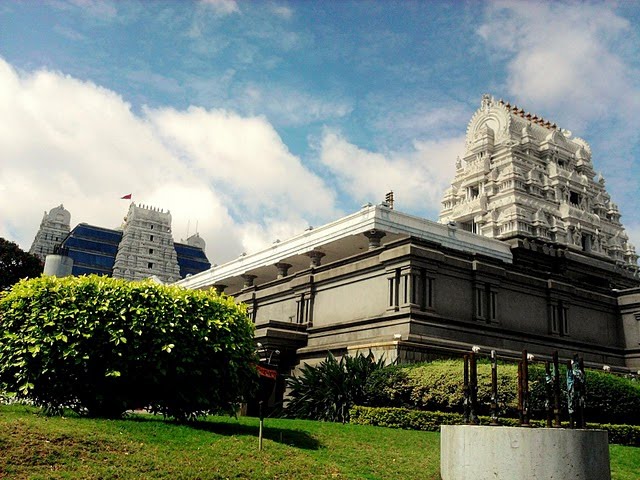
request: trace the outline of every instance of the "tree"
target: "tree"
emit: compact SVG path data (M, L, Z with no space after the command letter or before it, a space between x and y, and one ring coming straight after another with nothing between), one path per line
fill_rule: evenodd
M252 325L244 306L235 304L232 298L209 291L193 291L174 286L159 285L150 281L132 282L93 275L59 278L46 276L19 282L9 292L0 293L0 389L15 397L28 399L53 414L66 407L91 416L118 418L127 410L144 408L181 421L214 411L234 413L238 404L253 394L258 381Z
M0 238L0 291L4 290L16 283L23 278L34 278L40 276L43 271L43 264L39 258L29 253L25 252L16 244L3 238Z

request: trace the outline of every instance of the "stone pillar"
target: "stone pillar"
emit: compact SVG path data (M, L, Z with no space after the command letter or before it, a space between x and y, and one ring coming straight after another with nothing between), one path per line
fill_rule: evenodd
M278 270L277 278L279 279L288 276L288 272L289 268L293 265L287 263L281 262L277 262L279 263L275 263L275 266Z
M256 275L246 274L242 274L241 277L244 281L243 285L243 289L248 288L254 286L254 281L257 277Z
M311 260L310 264L310 268L317 267L321 266L321 260L326 254L317 250L314 250L307 253L306 254Z
M468 479L479 480L506 479L544 479L611 480L610 463L607 432L602 430L505 427L465 425L441 425L441 476L443 480L463 480Z
M406 307L410 306L419 307L420 303L418 296L419 291L420 271L414 267L410 266L405 266L400 269L399 296L399 302L400 306Z
M373 229L363 234L369 241L368 250L372 250L381 246L381 239L387 234L384 232L379 230Z
M67 256L55 254L50 254L46 256L43 274L58 277L63 277L72 275L73 263L73 259Z
M388 291L388 296L387 311L397 311L399 308L399 296L400 278L399 269L392 268L387 270Z

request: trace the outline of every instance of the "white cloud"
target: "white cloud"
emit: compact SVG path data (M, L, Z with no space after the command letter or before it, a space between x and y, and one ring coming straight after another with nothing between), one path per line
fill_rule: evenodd
M228 15L234 13L240 13L240 9L236 0L201 0L201 3L206 6L211 8L216 14L221 16Z
M280 86L273 86L263 87L252 84L247 84L241 95L236 96L234 103L247 110L255 110L263 112L276 123L282 125L302 125L314 122L319 122L344 117L352 112L352 106L347 100L341 99L329 100L292 88L284 88Z
M631 30L629 21L616 15L610 4L568 3L561 2L545 3L495 1L485 14L486 20L477 31L490 47L508 59L508 76L506 83L509 93L521 101L541 109L565 111L563 121L569 121L573 128L581 127L591 118L633 116L640 105L640 86L637 81L637 73L620 55L620 44L632 40L635 32Z
M384 154L368 151L352 144L336 132L326 131L320 143L320 161L331 170L343 192L360 202L369 202L376 203L384 199L384 194L390 190L394 191L397 208L400 210L424 214L428 213L434 220L440 209L440 201L444 190L449 186L455 170L455 159L464 149L464 137L448 138L431 141L414 142L412 152L391 152Z
M195 168L234 199L233 209L247 212L254 215L264 211L279 211L287 216L298 211L316 212L319 217L326 217L335 213L333 194L318 177L306 170L298 158L290 153L270 123L263 117L243 117L225 110L207 110L197 107L191 107L185 112L168 109L149 111L148 115L159 135L176 154L189 160Z
M135 201L171 210L174 219L174 239L187 238L187 222L193 234L197 222L201 234L207 242L207 252L212 262L220 263L262 245L268 245L277 237L301 231L309 222L330 220L335 213L333 193L288 150L270 124L263 118L242 117L232 112L191 108L187 111L147 109L138 117L120 96L110 90L57 73L43 70L28 74L20 74L0 58L0 150L3 154L0 176L0 236L16 241L25 249L29 248L44 210L63 203L72 215L72 225L83 222L114 228L120 225L128 204L118 198L132 191Z
M477 31L496 57L506 62L507 76L504 80L505 91L511 96L508 100L584 137L593 146L595 170L602 170L607 180L608 189L614 200L622 205L625 225L637 225L638 192L640 188L640 165L638 158L637 112L640 108L640 78L638 50L639 34L630 21L616 14L617 2L524 2L499 0L491 3L485 12L484 21ZM631 229L631 237L638 238L638 227Z
M276 15L282 18L287 20L291 18L293 14L293 10L287 6L283 5L272 4L271 7L271 11Z
M53 30L64 37L74 41L82 41L86 40L86 36L80 33L76 30L72 28L61 25L55 25Z
M60 9L67 10L74 8L79 8L87 15L96 19L105 21L116 18L118 11L115 4L111 2L102 0L57 0L51 3Z

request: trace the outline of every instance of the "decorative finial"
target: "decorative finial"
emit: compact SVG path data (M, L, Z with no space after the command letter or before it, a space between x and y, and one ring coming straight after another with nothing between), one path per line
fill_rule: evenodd
M492 104L492 96L487 93L486 93L482 95L481 108L483 110L488 111Z

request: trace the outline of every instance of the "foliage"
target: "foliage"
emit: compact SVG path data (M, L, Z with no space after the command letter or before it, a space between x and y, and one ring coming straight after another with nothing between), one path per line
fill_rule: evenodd
M367 380L374 371L381 369L384 365L384 359L375 360L371 352L366 356L360 353L354 357L344 355L339 361L329 352L328 357L316 366L303 365L300 376L288 377L287 383L290 390L288 402L285 407L285 415L290 417L342 422L349 422L349 410L353 405L364 402L366 396L365 387Z
M40 276L43 270L43 265L39 258L29 253L25 252L16 244L3 238L0 238L0 291L3 291L24 278L34 278Z
M454 425L463 423L463 416L458 413L414 410L405 408L383 408L356 406L350 410L350 422L354 424L378 426L413 430L434 431L439 431L441 425ZM588 428L607 430L609 442L623 445L640 446L640 426L588 423ZM500 419L500 424L504 426L518 426L518 420L511 418ZM534 427L545 427L547 422L540 420L534 420L529 423ZM485 425L490 423L490 417L480 415L480 423ZM568 423L564 422L563 427L568 427Z
M437 410L445 412L462 412L463 400L462 363L456 360L441 360L422 364L387 367L373 375L366 387L369 399L366 405L375 406L404 407L425 410ZM517 406L516 388L517 382L517 367L513 365L501 365L499 371L499 404L503 412L515 413ZM488 413L491 391L491 369L489 364L478 363L478 403L480 407L480 413Z
M132 415L123 420L110 420L78 418L73 413L64 417L42 418L30 407L0 405L0 477L16 479L86 480L140 478L151 480L197 479L208 480L231 478L249 480L280 479L388 479L419 478L425 480L440 480L440 435L434 432L403 430L362 425L267 418L264 425L264 450L257 453L258 418L208 417L202 421L183 425L147 415ZM610 445L612 480L637 480L640 469L640 448Z
M423 364L387 367L372 374L366 387L368 400L363 405L382 407L404 407L413 409L463 413L463 365L461 360L441 360ZM585 412L587 421L640 425L640 383L605 372L586 370L587 402ZM504 363L498 365L498 402L501 416L517 417L517 365ZM533 418L545 418L545 377L544 366L532 363L529 367L530 389L530 411ZM478 363L478 397L479 413L488 415L491 395L491 370L490 363ZM562 411L566 411L566 367L560 365Z
M72 414L62 418L43 418L33 414L33 408L0 406L0 478L63 480L134 479L157 480L197 479L206 480L239 479L248 480L286 479L306 480L335 479L414 479L418 471L422 480L439 480L439 437L437 433L380 428L346 424L272 418L264 419L264 449L258 453L258 419L249 417L211 417L189 424L178 424L147 415L132 415L123 420L81 419Z
M217 295L214 291L188 291L178 287L157 285L152 282L128 282L105 277L90 276L60 278L46 277L20 282L0 297L0 388L19 398L29 399L53 414L65 406L92 416L120 417L126 410L144 408L178 419L185 419L213 410L234 411L235 404L251 393L257 379L254 367L253 328L243 307L235 305L231 298Z

